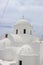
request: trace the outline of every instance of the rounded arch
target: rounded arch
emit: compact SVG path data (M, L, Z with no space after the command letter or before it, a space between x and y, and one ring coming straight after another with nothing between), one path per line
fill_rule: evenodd
M27 44L24 45L19 49L18 54L17 62L18 64L19 65L19 63L22 63L24 57L25 58L31 56L33 56L31 55L35 53L34 52L31 46Z
M19 55L30 55L28 54L33 53L33 50L31 46L26 44L27 45L24 45L20 48Z

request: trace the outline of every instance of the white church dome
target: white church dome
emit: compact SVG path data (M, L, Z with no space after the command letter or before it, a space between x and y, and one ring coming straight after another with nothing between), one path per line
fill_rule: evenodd
M32 25L28 22L29 21L25 19L21 19L17 21L16 24L17 25L24 24L28 24L30 26Z
M34 53L32 48L28 45L23 45L20 50L20 55L33 55L33 53Z

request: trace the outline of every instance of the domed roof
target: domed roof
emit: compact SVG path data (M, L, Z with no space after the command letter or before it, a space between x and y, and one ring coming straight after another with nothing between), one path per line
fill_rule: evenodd
M19 48L20 47L7 47L7 48L0 50L1 52L0 51L1 57L0 56L1 60L7 61L11 61L16 60L18 55L17 56L17 52Z
M28 45L23 45L20 50L20 55L33 55L33 53L34 53L32 48Z
M0 40L0 49L2 49L2 48L11 46L11 42L8 38L4 38L6 39Z
M30 26L32 25L28 22L29 21L25 19L21 19L17 21L16 24L16 25L23 24L28 24Z

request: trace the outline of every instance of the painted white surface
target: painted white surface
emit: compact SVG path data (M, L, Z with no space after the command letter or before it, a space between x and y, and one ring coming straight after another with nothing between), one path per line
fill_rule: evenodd
M19 60L22 59L23 61L23 65L39 65L40 64L39 59L40 61L39 57L40 59L40 39L32 34L31 36L30 31L31 29L32 31L32 27L31 24L29 24L27 20L22 19L17 22L19 23L16 23L15 27L14 25L14 30L12 34L9 34L8 38L4 38L4 39L0 41L0 59L7 62L8 63L9 62L10 64L10 61L15 61L17 64L18 65ZM26 34L23 33L23 30L26 29ZM16 34L16 29L18 29L18 34ZM29 61L29 62L28 63L28 61Z
M23 34L23 30L26 29L26 33L30 35L30 30L32 30L32 27L30 23L28 23L28 21L24 19L22 19L18 21L18 24L17 22L15 26L14 24L14 32L12 33L16 34L16 29L18 29L18 34L20 34L18 35Z
M39 57L36 55L29 55L27 56L21 55L19 59L20 60L22 61L22 65L40 65L39 62L40 64ZM19 65L19 64L18 63L18 65Z
M40 45L40 61L41 65L43 65L43 40Z

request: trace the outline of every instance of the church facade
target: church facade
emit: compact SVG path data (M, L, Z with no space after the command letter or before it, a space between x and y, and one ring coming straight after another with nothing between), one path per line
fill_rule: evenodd
M25 19L21 19L18 21L17 22L14 26L13 31L13 33L9 34L5 34L5 35L4 39L0 40L0 64L5 65L5 64L10 65L43 65L43 53L42 55L43 49L43 41L40 41L40 38L39 38L32 33L32 28L33 28L31 24L26 20Z

